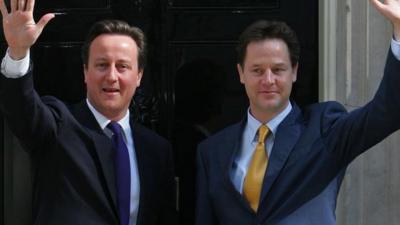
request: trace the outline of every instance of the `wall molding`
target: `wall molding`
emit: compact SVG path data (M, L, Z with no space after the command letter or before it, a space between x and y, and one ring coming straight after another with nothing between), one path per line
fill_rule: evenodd
M335 100L337 96L336 95L336 70L337 40L337 0L321 0L319 3L319 101Z

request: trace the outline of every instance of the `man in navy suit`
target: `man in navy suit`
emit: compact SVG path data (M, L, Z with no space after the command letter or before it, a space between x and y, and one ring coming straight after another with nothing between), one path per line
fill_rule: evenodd
M299 55L299 45L295 34L285 23L273 21L260 21L251 25L241 34L237 48L238 56L237 67L241 82L244 86L250 103L248 112L242 121L223 130L201 143L198 148L198 169L196 225L250 225L255 224L276 225L328 225L336 224L335 217L336 197L345 167L356 157L400 128L400 118L397 114L400 110L400 75L400 43L395 40L400 40L400 1L386 1L382 3L377 0L372 0L373 5L394 24L394 39L388 57L383 78L379 88L373 99L363 107L348 113L343 106L335 101L315 104L300 110L293 101L289 100L292 84L296 81Z
M33 87L32 68L29 57L29 49L36 41L46 24L53 18L54 14L45 14L37 24L33 18L34 0L11 0L10 13L5 5L4 0L0 0L0 7L3 19L3 28L8 47L6 55L2 62L0 81L0 109L6 121L23 146L31 155L34 167L33 206L33 224L69 225L73 224L90 225L150 225L175 224L175 197L172 153L168 141L136 123L128 108L136 89L140 84L143 72L145 59L145 39L141 30L122 21L108 20L98 22L92 28L83 47L84 77L87 89L87 99L76 105L67 105L52 96L39 97Z

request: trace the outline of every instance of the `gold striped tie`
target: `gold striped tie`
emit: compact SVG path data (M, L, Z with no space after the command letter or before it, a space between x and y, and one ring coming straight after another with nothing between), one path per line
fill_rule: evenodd
M249 203L252 209L256 212L258 208L262 186L264 175L265 174L268 162L268 156L266 152L265 145L265 139L270 131L267 126L263 124L259 127L258 132L258 142L254 152L244 181L244 185L243 192L245 197Z

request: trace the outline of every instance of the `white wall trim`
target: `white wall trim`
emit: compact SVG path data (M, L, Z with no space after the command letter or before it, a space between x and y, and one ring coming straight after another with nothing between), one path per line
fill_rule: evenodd
M336 93L336 65L337 43L336 39L337 35L336 23L337 19L337 0L320 0L319 3L319 101L335 100L337 98Z

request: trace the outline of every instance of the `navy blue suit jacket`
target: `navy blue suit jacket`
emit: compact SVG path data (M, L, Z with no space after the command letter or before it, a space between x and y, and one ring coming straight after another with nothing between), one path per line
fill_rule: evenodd
M278 222L277 221L276 225L321 225L336 225L336 214L337 196L344 176L345 170L343 170L335 179L331 181L327 187L318 195L312 199L301 206Z
M400 87L400 62L394 58L393 53L389 51L383 79L373 99L364 106L349 113L342 105L336 102L328 102L311 105L302 111L295 105L289 114L279 126L276 133L275 140L263 184L260 203L258 212L254 213L242 195L234 188L229 175L235 155L239 149L243 130L246 120L225 129L201 143L198 148L198 183L196 225L239 225L264 224L273 225L279 223L323 192L341 171L356 157L395 131L400 128Z
M26 76L16 79L8 79L0 74L0 109L10 128L24 147L31 155L34 169L32 173L34 177L33 196L33 224L56 225L91 225L119 225L117 210L112 141L104 134L84 100L80 104L68 106L54 97L46 97L40 98L33 88L32 70ZM130 123L132 130L138 167L140 184L140 193L139 208L137 225L173 224L175 217L175 197L173 168L171 147L167 141L153 132L138 124L131 118Z

